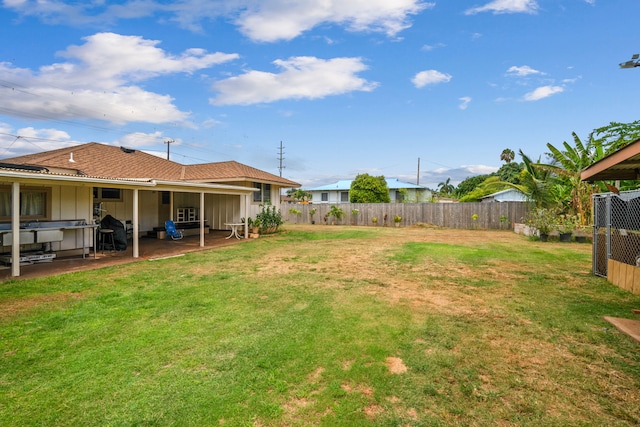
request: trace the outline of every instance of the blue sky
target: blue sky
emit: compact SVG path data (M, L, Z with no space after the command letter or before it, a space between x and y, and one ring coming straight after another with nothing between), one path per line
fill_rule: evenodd
M454 184L469 176L495 171L501 166L500 153L507 147L535 158L544 154L547 141L557 146L571 139L571 131L586 139L590 131L611 122L638 121L640 69L620 69L618 65L640 51L639 0L477 0L437 1L401 0L225 0L50 1L6 0L0 2L0 159L93 141L136 148L165 156L169 139L172 160L183 163L235 160L279 175L279 142L284 146L283 176L311 188L366 172L415 183L420 159L420 184L434 188L449 177Z

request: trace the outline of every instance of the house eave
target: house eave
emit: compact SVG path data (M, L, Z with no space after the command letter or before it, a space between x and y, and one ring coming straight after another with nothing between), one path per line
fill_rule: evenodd
M49 174L41 172L25 172L9 170L0 170L0 181L17 182L35 185L49 184L72 183L78 186L104 186L114 188L132 189L139 188L155 188L162 191L201 192L224 194L251 194L258 189L247 187L220 184L200 183L177 181L156 180L148 178L128 179L120 179L92 177L77 175L63 175Z

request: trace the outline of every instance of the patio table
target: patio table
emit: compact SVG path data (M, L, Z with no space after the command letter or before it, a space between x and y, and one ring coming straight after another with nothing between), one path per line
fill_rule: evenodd
M231 228L231 234L227 237L224 239L228 239L234 236L238 239L239 239L243 238L239 235L238 230L238 228L245 225L244 223L225 223L226 226L230 226Z

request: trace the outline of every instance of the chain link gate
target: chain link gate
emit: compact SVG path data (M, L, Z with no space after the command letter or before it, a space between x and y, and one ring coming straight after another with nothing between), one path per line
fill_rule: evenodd
M593 254L592 258L594 275L607 277L609 259L636 266L640 263L640 190L632 191L622 192L618 195L613 193L597 194L593 196L594 225L593 236Z

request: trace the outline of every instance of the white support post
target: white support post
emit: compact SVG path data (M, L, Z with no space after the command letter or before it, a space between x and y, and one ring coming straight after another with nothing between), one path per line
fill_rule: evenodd
M204 247L205 245L205 235L204 208L205 196L204 192L200 192L200 207L199 211L200 231L200 247Z
M169 219L173 221L174 221L174 192L172 191L170 191L170 212Z
M20 229L19 231L20 223L20 186L19 182L13 182L12 187L12 206L11 221L12 237L11 264L12 276L17 278L20 274Z
M244 195L244 198L241 197L241 216L246 218L243 229L243 234L245 239L249 239L249 227L248 229L249 210L252 194Z
M139 229L139 190L134 188L133 193L133 216L132 220L133 224L133 234L132 238L133 242L133 258L139 258L139 243L138 239Z

